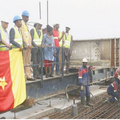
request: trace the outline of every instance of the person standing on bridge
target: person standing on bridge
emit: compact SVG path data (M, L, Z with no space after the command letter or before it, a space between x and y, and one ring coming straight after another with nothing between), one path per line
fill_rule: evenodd
M30 65L31 58L31 54L32 44L31 46L32 42L30 41L32 41L30 33L28 28L27 23L29 19L29 15L28 11L23 11L22 13L22 17L23 21L22 19L22 25L20 29L21 29L22 36L23 40L23 47L24 45L23 54L23 60L25 67L27 65L28 66L23 69L25 69L25 72L27 80L34 80L31 75L31 67L28 67L29 64Z
M19 48L21 52L23 49L23 42L21 33L20 28L22 25L22 21L21 23L22 18L18 16L15 16L13 19L13 23L15 23L15 25L12 29L11 27L9 34L10 38L10 42L12 43L13 49L18 48Z
M1 20L0 33L0 42L1 40L0 45L0 51L5 51L10 49L11 47L8 33L6 29L7 29L9 22L7 19L8 18L5 18ZM6 46L6 47L5 48L5 46Z
M32 40L32 44L34 48L32 48L32 58L33 64L40 64L41 59L40 55L41 57L41 52L40 54L41 50L40 52L41 46L41 45L43 38L43 33L41 28L42 26L42 21L40 20L34 24L34 28L33 29L32 28L30 32L31 34ZM35 65L37 66L33 66L33 74L34 78L40 79L41 77L39 73L39 65Z
M44 34L43 38L42 47L45 49L43 50L44 56L44 63L46 75L46 78L51 77L53 77L51 73L51 67L53 59L55 55L55 47L53 33L53 28L51 26L47 25L47 32L48 33ZM48 67L49 69L49 74L48 71Z
M70 27L68 26L66 26L66 30L65 34L63 38L64 40L64 49L65 47L64 52L64 63L66 60L66 72L64 73L69 74L70 61L70 57L72 54L72 44L73 42L72 43L73 39L72 35L68 32L70 31ZM64 67L63 66L63 68L64 68Z
M59 38L59 23L56 23L54 26L53 33L55 46L56 48L56 75L59 76L60 75L59 70L59 59L60 49L59 46L60 48L59 44L59 40L60 42L63 37L64 33L63 31L61 38ZM54 66L52 64L52 74L53 74L54 70ZM53 76L53 75L52 75L52 76Z
M120 94L120 68L118 68L114 74L114 82L110 84L107 90L107 93L111 96L113 97L109 98L110 103L111 102L118 101L119 102L118 104L120 107L120 102L119 101L120 97L119 98Z
M59 73L62 74L62 69L63 69L64 72L64 65L62 68L62 56L63 54L64 57L64 53L62 54L62 48L63 50L64 45L63 47L64 43L64 42L63 38L65 33L64 31L62 32L59 31L59 39L61 39L59 42L60 51L59 56ZM64 62L64 61L63 60L63 62Z
M79 73L78 80L80 87L80 89L81 103L83 107L88 107L93 105L90 103L90 99L89 84L89 72L87 66L87 62L88 62L86 58L83 58L82 63L83 61L83 65L79 70L78 75ZM86 96L86 105L85 102L85 94Z

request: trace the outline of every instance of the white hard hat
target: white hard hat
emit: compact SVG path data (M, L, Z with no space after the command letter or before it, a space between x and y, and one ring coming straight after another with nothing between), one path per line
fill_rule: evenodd
M68 28L70 28L70 26L68 25L65 26Z
M42 25L42 20L40 19L35 23L37 23Z
M9 23L9 22L8 18L3 18L2 17L1 22L4 22Z
M53 24L53 28L55 25L57 24Z
M46 26L44 25L41 27L44 29L46 29Z
M89 61L85 58L83 58L82 62L87 62Z

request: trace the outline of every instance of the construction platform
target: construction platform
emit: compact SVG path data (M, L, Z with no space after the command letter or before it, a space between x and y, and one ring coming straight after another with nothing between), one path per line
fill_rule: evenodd
M73 101L71 98L69 101L67 100L65 95L58 95L54 97L45 100L41 100L35 103L35 105L27 109L22 110L16 113L10 112L11 111L1 114L0 113L0 117L4 117L8 119L14 118L23 119L40 119L44 118L57 119L94 119L104 119L108 118L113 119L118 118L118 119L120 118L120 114L118 114L120 111L120 107L118 107L116 102L114 103L110 103L108 102L104 103L104 100L109 97L106 92L107 86L96 85L92 85L91 87L90 85L90 90L93 96L91 96L91 101L94 105L91 107L87 108L83 108L80 101L80 97L76 97L76 99L75 101L78 107L78 115L73 117L72 114L72 107Z
M60 94L65 93L65 89L67 85L71 84L76 85L78 85L78 69L74 68L71 68L69 74L65 74L62 76L63 75L57 76L56 76L49 78L45 78L45 76L43 76L43 80L39 79L38 79L34 81L28 81L26 82L27 98L33 98L37 100L37 101L43 99L50 97L56 96L56 95ZM96 66L96 69L91 70L91 77L90 84L94 84L98 82L104 81L108 81L113 78L114 73L116 69L117 68L97 68Z
M92 115L92 113L94 114L98 114L93 112L98 111L104 111L105 109L102 109L102 106L106 106L106 108L106 112L109 106L111 108L113 104L104 103L103 105L102 100L105 99L106 95L103 94L106 93L107 86L99 84L95 85L94 84L108 81L113 78L114 72L115 72L115 68L100 68L98 69L92 70L92 82L90 88L90 92L92 93L91 100L94 104L94 106L87 109L83 109L80 102L80 94L77 88L73 88L75 87L73 86L78 84L78 74L76 69L72 69L70 73L63 76L56 76L52 78L43 78L43 81L40 79L33 81L28 81L26 82L27 94L27 98L33 98L35 102L35 103L33 106L26 109L27 108L20 108L20 110L16 112L11 112L11 111L3 113L0 113L0 118L3 117L11 119L12 118L24 119L31 118L58 118L63 119L67 118L69 119L73 118L72 113L71 111L72 111L71 107L73 103L73 99L71 98L75 97L76 99L75 101L78 106L78 115L75 117L74 118L87 118L85 117L89 115L88 114ZM68 91L67 91L70 97L69 102L68 99L66 97L66 89L68 85L74 85L69 87ZM78 95L76 97L76 91ZM100 105L100 107L97 107L97 105ZM115 105L117 105L116 102ZM83 115L82 117L80 116Z

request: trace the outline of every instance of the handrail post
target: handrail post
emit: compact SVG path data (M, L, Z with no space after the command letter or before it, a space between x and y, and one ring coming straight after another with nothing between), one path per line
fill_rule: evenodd
M64 47L62 45L62 82L64 79Z
M41 46L40 50L41 54L41 87L43 87L43 50Z

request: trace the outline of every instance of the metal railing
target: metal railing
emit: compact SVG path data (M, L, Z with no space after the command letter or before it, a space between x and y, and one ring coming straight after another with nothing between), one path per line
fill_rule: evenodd
M43 75L44 75L43 71L44 65L46 65L46 63L44 63L43 56L44 58L43 49L45 48L41 47L37 47L38 49L40 49L40 56L41 60L39 64L36 64L24 65L24 69L26 67L28 67L41 66L41 87L43 87ZM67 63L71 63L69 62L65 62L64 59L64 47L48 47L51 48L57 48L62 49L62 62L58 61L60 62L55 62L57 61L54 62L55 61L51 61L53 62L56 64L54 65L58 64L61 64L61 72L62 74L61 75L62 79L60 80L64 81L64 64ZM16 48L18 47L13 47L9 49L7 50L11 50ZM6 46L0 46L0 48L3 47L8 47ZM54 63L52 63L51 70L53 65L53 64ZM35 47L34 47L31 49L36 48L36 47ZM47 64L51 64L51 63L47 63ZM23 50L25 49L24 47ZM59 50L59 52L60 52L60 51ZM31 52L31 54L32 54L32 53ZM59 54L60 56L60 53ZM54 72L54 69L53 70ZM40 72L40 71L39 70L39 72Z

